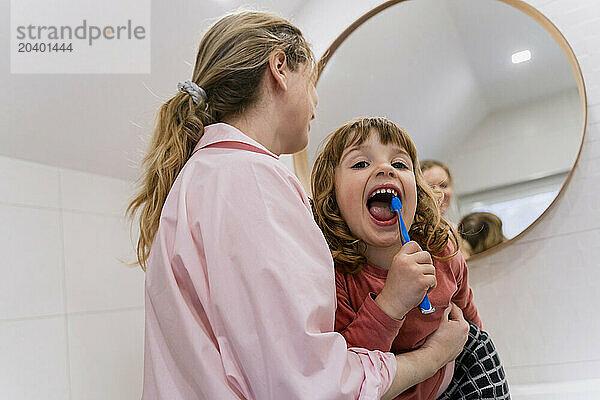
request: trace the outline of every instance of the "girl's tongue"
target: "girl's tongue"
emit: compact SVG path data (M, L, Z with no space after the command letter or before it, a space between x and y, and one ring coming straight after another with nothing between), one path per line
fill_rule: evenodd
M386 221L390 220L395 216L391 209L389 202L374 201L369 204L369 211L372 216L376 219L380 221Z

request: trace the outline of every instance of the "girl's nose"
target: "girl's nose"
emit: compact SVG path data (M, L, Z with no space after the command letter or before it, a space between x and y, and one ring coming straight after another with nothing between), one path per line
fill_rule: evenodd
M387 175L390 177L395 177L395 173L394 169L390 166L381 166L377 172L376 176L383 176Z

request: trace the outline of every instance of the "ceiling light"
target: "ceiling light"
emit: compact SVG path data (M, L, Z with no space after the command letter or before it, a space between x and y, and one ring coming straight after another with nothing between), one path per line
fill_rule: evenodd
M512 54L512 64L516 64L528 61L531 59L531 54L530 50L526 50L518 52Z

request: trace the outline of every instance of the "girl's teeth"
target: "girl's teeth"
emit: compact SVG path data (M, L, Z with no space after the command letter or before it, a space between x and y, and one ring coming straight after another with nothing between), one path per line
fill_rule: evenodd
M373 193L370 197L372 197L379 193L389 193L395 196L397 196L397 193L392 189L379 189L374 192Z

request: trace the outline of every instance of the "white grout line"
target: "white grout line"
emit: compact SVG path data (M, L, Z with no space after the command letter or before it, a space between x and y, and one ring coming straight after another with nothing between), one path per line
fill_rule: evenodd
M84 311L72 312L68 314L69 316L92 315L98 315L110 313L115 312L134 311L137 310L144 310L144 306L142 305L140 306L133 306L117 308L112 309L100 310Z
M578 360L568 361L554 362L539 364L517 365L513 365L509 367L510 369L527 368L545 367L552 366L556 366L573 364L588 363L599 363L600 359L588 359L586 360Z
M37 315L22 317L13 317L0 319L0 324L7 323L25 321L50 319L61 318L65 317L65 313L55 313L53 314Z
M32 204L20 203L6 202L0 200L0 206L6 206L24 208L28 208L37 210L54 211L64 211L70 213L76 214L80 214L98 216L120 218L124 218L124 209L122 214L118 213L112 213L98 212L82 210L62 208L58 207L40 206L30 205Z
M63 211L62 207L63 203L62 182L62 176L59 171L58 175L59 177L58 187L59 197L59 204L61 208L59 210L59 228L61 247L61 261L62 283L63 305L63 311L65 315L64 322L66 345L66 355L67 377L69 400L72 400L72 389L71 366L71 357L70 346L71 346L69 334L69 317L67 313L67 295L66 272L65 241L64 223L63 216Z
M32 320L50 319L66 317L67 316L94 315L107 314L107 313L116 312L131 311L140 310L144 310L144 305L138 306L132 306L116 308L100 310L79 311L67 313L59 313L29 316L25 317L16 317L6 318L0 319L0 324L4 323L25 321Z

